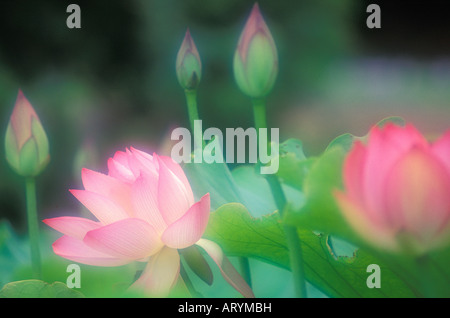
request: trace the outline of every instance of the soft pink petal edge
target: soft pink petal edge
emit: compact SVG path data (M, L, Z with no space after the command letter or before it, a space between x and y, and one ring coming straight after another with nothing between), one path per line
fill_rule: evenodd
M137 260L145 258L152 255L158 251L163 245L155 229L149 224L141 219L133 218L128 218L87 232L83 240L87 245L96 250L115 257L133 260Z
M201 198L199 202L195 203L182 217L170 225L168 227L164 232L161 238L165 245L169 247L180 249L188 247L194 244L200 239L204 232L208 223L210 212L210 198L209 193Z
M97 193L92 192L84 190L69 190L100 222L105 225L108 224L113 223L119 220L128 218L129 216L125 210L125 209L109 198L104 196Z
M185 187L184 183L169 169L161 158L155 154L153 158L157 159L159 166L158 201L159 210L167 224L170 224L174 222L184 215L194 203L193 197L190 197L189 191Z
M88 246L82 241L75 238L64 235L52 244L53 250L55 254L72 261L88 265L109 267L110 266L119 266L127 264L130 262L129 260L117 258L103 253L93 249Z
M96 222L85 218L75 217L71 217L68 216L64 217L60 217L45 219L42 221L49 226L65 235L76 238L82 240L88 231L96 229L102 226L100 222Z

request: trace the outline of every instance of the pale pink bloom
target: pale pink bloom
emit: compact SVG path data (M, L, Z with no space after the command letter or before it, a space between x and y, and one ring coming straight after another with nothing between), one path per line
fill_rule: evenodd
M61 217L43 220L46 224L65 234L53 244L53 249L56 254L73 261L85 264L99 266L118 266L137 261L147 262L145 269L139 279L133 284L132 288L142 290L153 296L166 296L180 277L180 258L178 250L196 244L205 250L219 266L225 279L243 295L249 297L253 296L252 291L223 254L219 246L213 242L201 238L207 225L210 212L210 194L206 194L196 203L190 185L181 167L169 157L153 155L131 148L124 152L118 151L108 162L108 175L86 169L82 169L82 180L85 190L71 190L72 194L94 215L97 221L76 217Z
M370 131L367 144L357 141L346 158L343 169L343 180L346 192L337 192L336 197L343 214L356 232L370 243L377 247L394 251L406 251L417 255L431 249L441 247L449 242L450 234L450 130L434 143L430 143L410 124L403 127L388 123L384 128L375 127Z

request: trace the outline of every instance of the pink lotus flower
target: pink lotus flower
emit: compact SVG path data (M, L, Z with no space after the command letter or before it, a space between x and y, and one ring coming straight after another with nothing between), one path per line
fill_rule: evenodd
M337 202L347 220L361 237L377 247L394 251L403 251L419 254L431 249L440 247L448 243L450 238L450 130L434 143L430 143L410 124L404 127L387 124L384 128L374 127L370 132L367 144L357 141L345 161L343 171L343 179L346 193L336 192Z
M76 217L60 217L43 220L46 224L65 234L53 244L53 249L56 254L73 261L89 265L104 266L119 266L136 261L147 262L146 267L139 279L133 284L133 288L144 291L153 296L166 296L180 277L180 257L178 251L196 244L205 250L219 266L223 275L228 282L246 297L253 297L252 291L223 254L220 248L216 243L201 238L208 222L210 210L210 194L206 194L196 203L190 185L181 167L169 157L153 155L132 148L124 152L118 151L108 162L109 175L103 174L86 169L82 169L82 180L85 190L71 190L72 193L99 221Z

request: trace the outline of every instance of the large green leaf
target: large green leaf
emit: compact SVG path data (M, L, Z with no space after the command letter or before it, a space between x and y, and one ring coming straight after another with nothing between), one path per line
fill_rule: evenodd
M85 297L81 293L75 290L69 288L64 284L60 282L56 282L49 284L43 281L39 280L23 280L6 284L0 291L0 298L80 298Z
M298 231L302 246L302 251L306 276L309 282L328 295L334 297L410 297L414 295L408 286L392 271L379 260L362 250L358 250L353 257L339 257L333 254L329 244L329 236L318 234L310 230L303 229ZM205 236L210 239L220 244L227 254L234 256L252 257L284 268L289 269L289 256L284 233L278 213L274 213L270 215L254 218L250 215L242 204L232 203L223 206L211 214L210 221ZM380 265L383 277L383 289L369 289L366 284L366 280L369 274L365 271L370 264L376 264Z
M303 229L308 229L329 234L334 234L342 238L354 240L356 243L360 243L352 230L344 219L335 201L333 193L342 188L342 165L346 153L342 147L333 147L326 152L312 163L308 172L303 181L303 193L305 197L305 204L298 208L289 202L285 212L285 221L289 224L296 226Z

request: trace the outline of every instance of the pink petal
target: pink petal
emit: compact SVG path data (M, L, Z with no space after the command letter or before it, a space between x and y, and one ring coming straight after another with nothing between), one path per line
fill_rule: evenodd
M246 298L253 298L255 297L252 290L245 281L236 270L217 244L211 241L204 239L200 239L196 244L205 250L218 266L225 280Z
M136 260L147 257L157 252L163 245L153 227L143 220L135 218L128 218L88 232L83 241L89 246L103 253L120 258L125 258L131 260Z
M124 152L117 151L113 158L108 158L108 170L109 170L108 174L112 177L116 178L124 182L133 182L136 178L129 166L128 161L128 155Z
M245 64L250 43L254 38L256 34L260 33L271 42L273 42L273 39L269 29L259 9L259 6L256 2L253 7L250 15L245 25L240 37L238 44L238 50L242 60ZM275 46L274 42L272 46Z
M92 192L94 192L109 198L123 208L127 213L129 217L133 217L133 210L131 202L130 185L110 176L84 168L82 170L82 180L85 190Z
M414 126L410 125L403 127L397 126L391 123L387 123L383 128L375 127L370 131L363 177L364 182L363 187L365 196L367 211L375 222L381 222L386 216L382 214L385 210L383 198L385 190L385 180L392 166L403 154L414 146L421 145L419 146L428 147L427 142Z
M439 139L432 145L432 151L435 156L440 159L442 163L446 168L450 175L450 130L449 130Z
M143 273L139 278L131 287L133 289L142 291L153 297L166 297L176 282L179 275L180 267L180 258L177 250L165 247L155 255L151 257Z
M31 127L32 117L39 121L39 119L34 109L30 103L21 90L19 90L18 94L13 111L10 122L15 135L18 149L21 149L22 147L31 136L32 134Z
M174 161L171 157L163 156L158 156L158 157L165 165L170 171L174 173L177 178L182 182L186 191L186 194L189 200L193 202L194 198L192 190L189 182L183 170L179 164Z
M117 258L100 252L93 249L86 245L82 241L72 237L67 236L63 236L54 242L52 246L55 254L67 259L80 263L89 265L100 266L118 266L126 264L130 262L129 260Z
M56 217L58 218L44 219L43 222L54 229L68 236L76 238L82 240L88 231L98 228L102 226L100 222L96 222L85 218L73 217Z
M142 170L143 171L152 176L157 178L158 174L156 161L151 155L144 152L131 147L130 150L132 150L128 153L129 159L130 168L133 172L135 176L139 176Z
M132 199L136 217L146 221L154 227L156 231L160 234L167 228L167 226L159 210L158 205L157 192L158 194L158 180L142 171L141 176L132 184Z
M397 125L393 123L388 123L383 129L385 138L391 143L393 143L403 148L403 150L411 148L411 146L416 145L427 146L428 142L424 136L419 132L415 126L409 123L403 127Z
M186 189L183 183L165 164L159 157L155 155L159 164L159 174L158 197L159 209L163 217L167 224L171 224L185 214L194 203L193 197L190 196L190 192Z
M129 157L127 153L128 152L121 151L116 151L112 159L116 162L129 169ZM128 151L128 149L126 150Z
M186 214L169 226L164 232L161 238L165 245L169 247L180 249L191 246L199 240L203 234L207 226L210 212L210 199L209 194L206 194L188 210Z
M445 166L429 150L422 147L415 147L405 154L392 168L385 184L386 197L385 204L391 226L395 226L400 230L405 230L419 238L424 242L429 242L435 239L436 234L448 223L450 216L450 203L449 199L450 189L450 176Z
M361 205L346 194L336 191L334 194L338 205L345 218L355 232L361 237L365 239L369 242L381 248L393 251L398 249L397 243L395 239L396 230L375 222L371 219L371 215L361 207Z
M94 214L97 219L104 225L112 223L129 217L125 210L120 206L116 203L110 199L106 197L96 193L84 190L69 190L90 212Z

